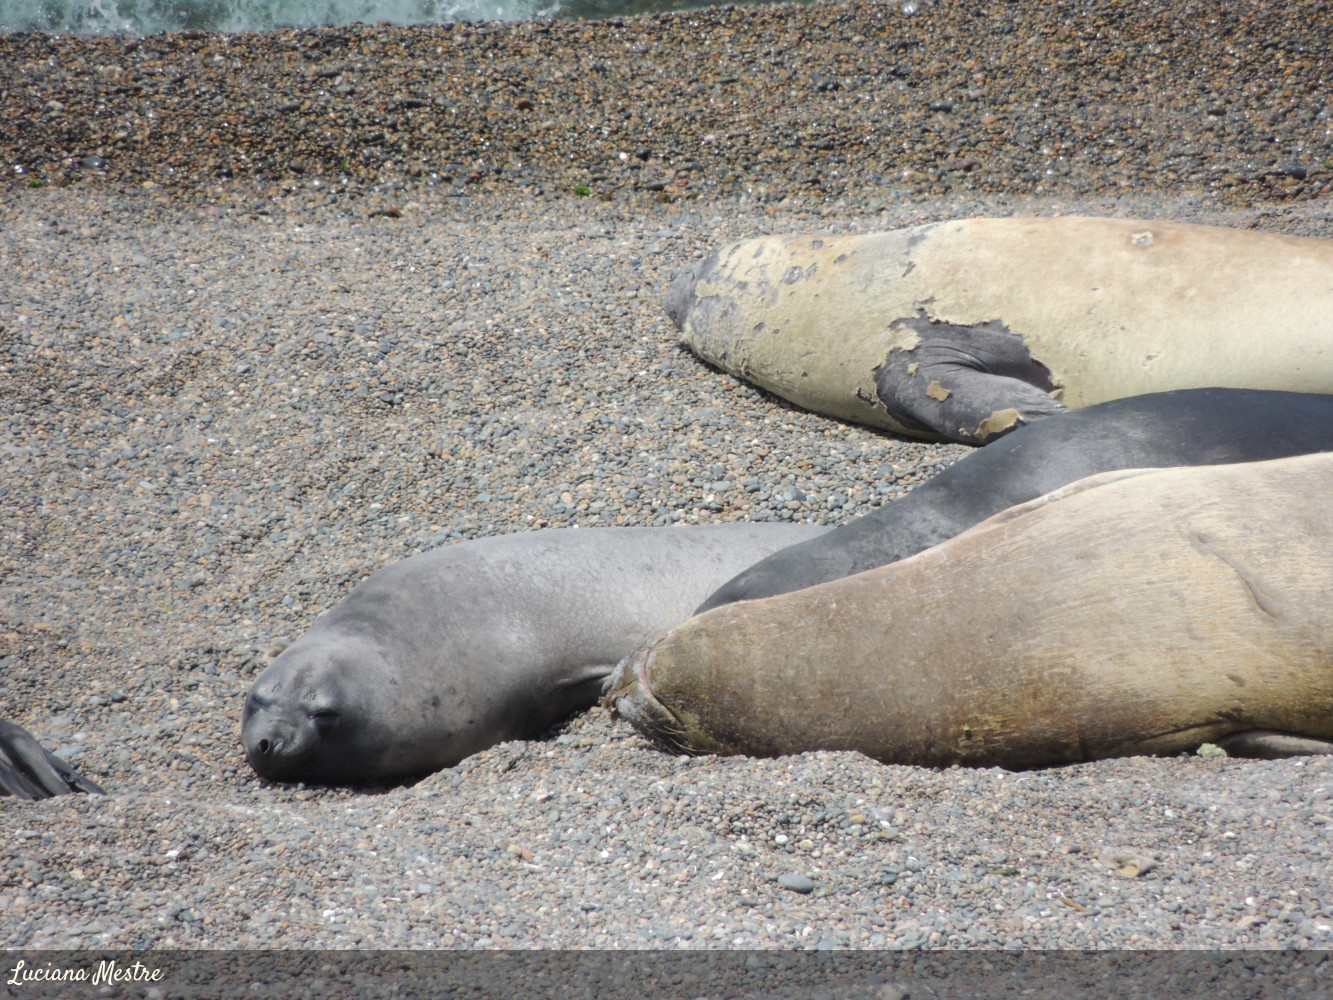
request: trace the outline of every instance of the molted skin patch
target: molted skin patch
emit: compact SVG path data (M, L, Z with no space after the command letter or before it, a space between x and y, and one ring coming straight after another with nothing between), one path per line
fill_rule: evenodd
M1022 416L1017 409L1007 408L995 412L978 424L975 432L978 442L987 443L992 439L1010 431L1021 425Z
M948 428L948 436L967 443L982 444L1027 423L1062 411L1064 407L1050 395L1059 389L1046 366L1032 356L1023 340L998 319L966 326L938 321L921 308L916 316L899 318L891 326L916 333L916 344L894 350L874 372L878 397L894 420L926 432Z

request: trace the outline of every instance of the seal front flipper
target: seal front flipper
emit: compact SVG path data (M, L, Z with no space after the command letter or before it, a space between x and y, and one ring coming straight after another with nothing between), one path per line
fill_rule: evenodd
M0 795L11 795L25 799L39 799L76 792L104 794L104 790L93 782L81 776L64 760L44 749L30 733L13 723L0 720Z
M1050 394L1058 389L1048 368L1032 356L1022 339L997 320L965 326L934 321L923 314L898 320L892 326L914 330L919 339L912 347L895 348L873 372L877 393L892 419L911 429L973 444L983 444L1033 421L1062 412L1066 408Z
M1326 740L1289 733L1264 730L1247 730L1216 740L1215 743L1233 757L1276 759L1294 756L1333 755L1333 742Z

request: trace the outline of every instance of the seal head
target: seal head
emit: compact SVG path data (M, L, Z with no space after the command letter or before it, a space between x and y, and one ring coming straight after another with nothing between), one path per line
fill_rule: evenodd
M313 783L366 783L389 774L405 776L433 769L425 764L417 772L408 760L400 760L405 749L400 733L378 721L390 717L388 701L373 684L355 683L354 697L345 680L392 676L391 666L373 643L355 635L342 635L337 643L325 641L298 642L276 659L259 677L247 695L242 718L242 742L247 760L259 775L273 781L301 781Z
M665 299L665 310L678 329L683 329L694 301L697 278L695 270L685 270L676 275L669 287Z

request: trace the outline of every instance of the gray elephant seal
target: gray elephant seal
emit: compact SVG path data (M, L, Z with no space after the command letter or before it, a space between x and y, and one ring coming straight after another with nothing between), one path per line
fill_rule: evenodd
M1258 463L1102 474L1002 513L942 544L896 564L779 597L732 604L692 618L619 668L607 699L642 732L663 745L684 751L776 755L819 749L856 750L885 762L934 766L955 764L1022 768L1137 754L1174 754L1210 742L1241 754L1333 752L1333 505L1323 502L1333 489L1333 453Z
M741 568L783 546L808 539L825 529L807 525L730 524L672 528L552 529L469 541L420 554L384 569L363 582L280 655L255 681L245 703L241 736L248 762L261 775L272 780L335 784L361 784L425 774L453 764L497 742L536 735L570 713L596 703L604 681L616 663L651 636L685 619L702 598Z
M909 435L978 444L1063 409L1156 391L1211 386L1333 393L1333 242L1179 223L1100 218L1006 218L963 220L876 234L834 237L770 236L724 248L672 283L666 306L688 345L703 359L811 410Z
M695 613L738 600L751 600L801 589L895 562L953 537L988 517L1092 474L1119 469L1222 464L1265 460L1333 449L1333 395L1211 388L1173 391L1110 401L1022 428L970 455L915 488L911 493L814 539L785 548L747 568L712 594Z
M14 723L0 720L0 795L32 800L73 793L103 794L103 788L79 774L70 764L47 750L26 730Z

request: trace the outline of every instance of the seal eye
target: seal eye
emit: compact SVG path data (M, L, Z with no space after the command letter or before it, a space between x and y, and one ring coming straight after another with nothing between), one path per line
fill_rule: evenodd
M324 731L332 728L340 721L340 714L336 711L332 709L324 709L309 713L309 718L316 726L319 730Z

